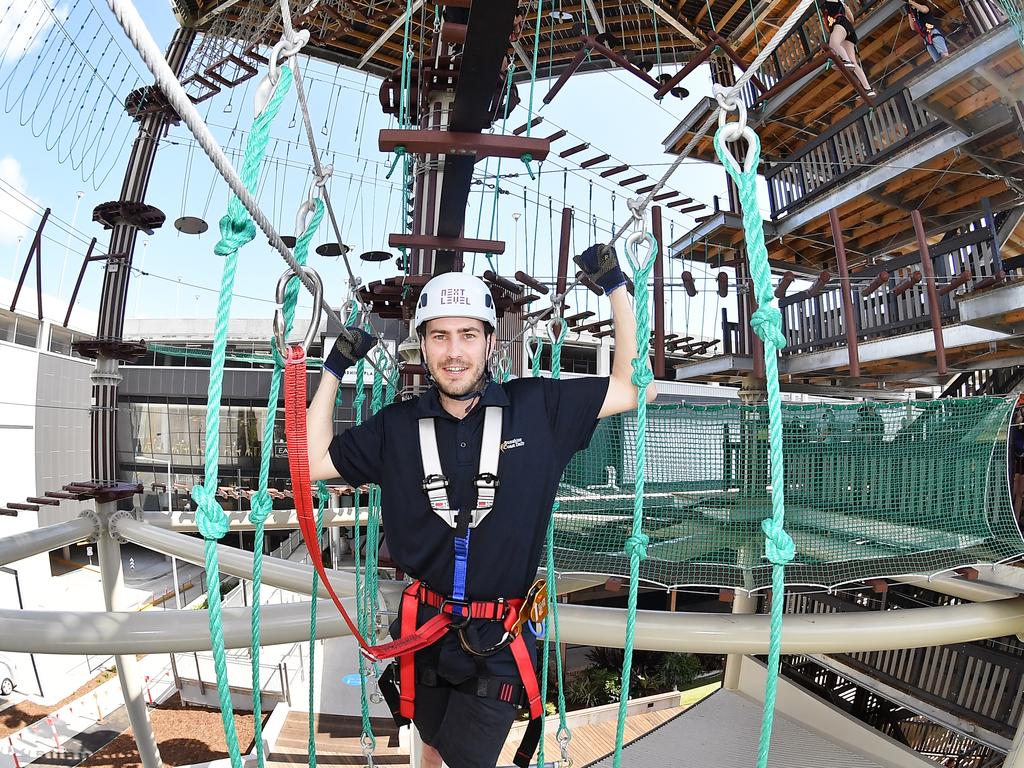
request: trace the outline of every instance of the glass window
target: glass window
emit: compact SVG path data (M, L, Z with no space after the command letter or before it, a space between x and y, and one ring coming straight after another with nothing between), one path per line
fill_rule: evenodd
M14 337L14 343L35 348L38 343L38 339L40 323L36 320L22 316L17 316Z
M71 355L74 335L71 331L59 326L51 326L50 331L50 338L48 348L50 352L66 355Z
M0 341L13 341L15 325L15 316L5 311L0 311Z

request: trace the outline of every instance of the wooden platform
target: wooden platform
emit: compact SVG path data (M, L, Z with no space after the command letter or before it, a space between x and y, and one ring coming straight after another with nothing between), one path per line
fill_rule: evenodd
M361 718L335 715L315 715L317 761L319 765L367 765L360 743L361 727ZM287 766L308 765L308 717L305 711L291 711L277 741L273 752L266 757L266 768L283 768ZM377 747L374 754L374 765L409 766L408 752L398 746L398 730L391 718L372 718L371 723L377 739Z
M585 768L614 752L617 722L613 720L574 727L569 752L574 768ZM659 726L683 713L686 707L673 707L627 717L624 743L629 743L647 734ZM548 717L546 725L545 760L548 764L559 759L560 754L556 736L558 725L558 716ZM498 766L511 766L515 751L518 746L524 724L517 724L513 729L499 759Z
M366 765L360 744L361 720L357 717L331 715L315 715L317 761L319 765ZM291 711L273 750L266 760L266 768L283 768L308 764L308 717L304 711ZM614 751L617 722L613 719L574 727L570 751L574 767L584 768ZM378 746L374 754L374 765L409 766L409 753L399 746L397 729L391 719L373 718L372 723ZM675 706L626 717L626 743L639 738L685 711L686 707ZM514 725L498 762L498 766L510 766L526 725L522 722ZM549 763L560 755L557 740L558 716L552 716L546 723L545 758Z

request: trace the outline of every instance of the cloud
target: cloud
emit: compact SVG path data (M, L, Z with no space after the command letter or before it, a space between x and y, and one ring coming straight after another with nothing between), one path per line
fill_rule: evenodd
M38 217L36 211L29 203L30 199L27 194L27 186L20 163L15 158L8 155L0 158L0 245L16 245L19 237L27 236L33 221Z
M49 0L12 0L7 9L0 17L0 64L15 61L30 53L42 43L47 32L54 23L54 14L62 20L67 19L67 11L62 9L51 12L46 4Z

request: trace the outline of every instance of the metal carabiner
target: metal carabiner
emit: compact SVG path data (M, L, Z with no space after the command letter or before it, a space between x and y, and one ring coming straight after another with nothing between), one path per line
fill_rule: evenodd
M546 325L546 330L549 341L552 345L563 342L568 332L568 325L560 315L556 313L548 321Z
M275 311L273 323L273 330L275 343L282 358L288 360L289 348L286 337L286 327L283 310L281 306L284 302L286 289L289 282L293 277L297 277L293 271L289 269L284 272L278 281L275 294L275 299L279 306ZM312 267L302 266L303 274L313 282L313 313L302 343L303 350L307 353L317 336L319 329L323 296L323 285L320 276Z
M657 242L653 235L645 230L636 230L628 235L626 241L627 257L635 273L640 271L645 268L654 257L657 252L658 246ZM647 255L641 260L638 255L638 245L643 240L647 241L649 248Z

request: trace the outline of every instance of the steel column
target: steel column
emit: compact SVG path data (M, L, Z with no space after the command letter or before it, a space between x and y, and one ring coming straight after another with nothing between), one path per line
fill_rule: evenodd
M857 344L857 329L853 309L850 277L843 236L841 230L837 209L833 208L829 212L829 220L833 235L838 264L838 268L841 287L841 305L849 359L849 376L854 377L860 377L859 358Z
M163 764L152 728L141 684L136 654L115 654L116 669L132 731L144 768L162 768ZM127 609L123 597L124 578L119 540L110 534L109 525L110 519L116 512L116 501L96 504L101 527L97 540L99 562L105 609L108 613Z
M117 478L116 436L117 391L119 382L118 360L101 352L97 358L92 380L93 407L91 417L92 459L91 467L92 479L110 483ZM121 341L132 261L138 230L134 226L118 224L111 232L100 300L97 340L115 342ZM119 200L129 202L144 202L161 134L168 123L168 114L160 110L140 119L139 130L128 161ZM180 76L196 34L193 29L177 28L166 53L168 63L175 74Z
M911 211L911 215L921 260L921 271L925 280L926 293L928 300L930 320L934 338L937 373L944 376L947 372L947 366L941 317L934 270L926 238L920 211L915 209Z
M653 266L653 294L654 336L653 340L654 352L654 359L653 372L656 378L661 379L665 378L665 309L664 276L665 245L662 238L662 219L660 206L652 206L652 233L657 244L657 250Z

